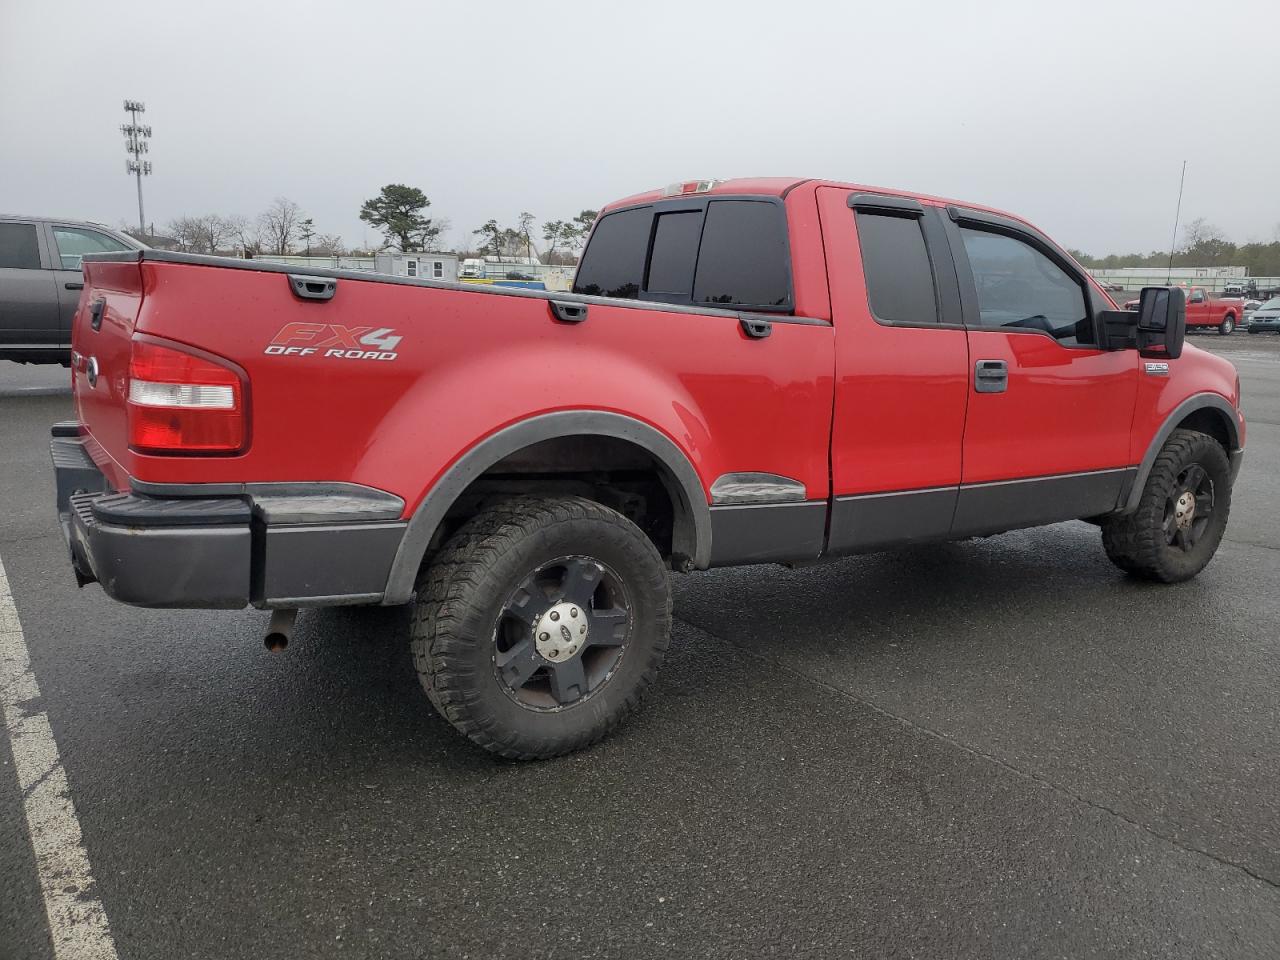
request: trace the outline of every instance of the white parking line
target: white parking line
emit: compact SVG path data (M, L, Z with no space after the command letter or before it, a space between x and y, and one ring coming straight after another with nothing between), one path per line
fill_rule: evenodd
M3 564L0 560L0 703L23 797L24 808L56 960L118 960L104 907L97 897L77 815L47 714L40 705L40 692L30 664L29 654Z

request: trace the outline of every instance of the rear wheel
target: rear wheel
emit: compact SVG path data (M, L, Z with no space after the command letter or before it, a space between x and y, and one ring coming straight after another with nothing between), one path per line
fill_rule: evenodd
M1235 330L1235 316L1229 313L1224 318L1218 329L1221 335L1229 335Z
M422 685L439 712L460 732L489 751L514 759L547 758L580 749L607 735L633 709L655 677L668 645L671 601L667 573L655 546L634 524L615 511L583 498L516 498L484 511L463 526L420 578L412 631L414 660Z
M1230 466L1224 449L1213 437L1195 431L1179 429L1173 432L1155 461L1136 510L1131 514L1109 518L1102 523L1103 544L1108 556L1119 568L1139 578L1178 583L1196 576L1213 557L1225 531L1230 508L1231 490Z

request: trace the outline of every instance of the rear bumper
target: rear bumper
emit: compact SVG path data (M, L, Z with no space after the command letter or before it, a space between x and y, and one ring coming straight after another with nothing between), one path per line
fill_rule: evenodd
M55 468L57 509L79 584L99 582L110 597L135 606L170 608L211 608L323 606L380 602L406 524L398 520L404 503L392 494L350 484L142 485L127 492L112 491L69 425L57 425L50 445Z

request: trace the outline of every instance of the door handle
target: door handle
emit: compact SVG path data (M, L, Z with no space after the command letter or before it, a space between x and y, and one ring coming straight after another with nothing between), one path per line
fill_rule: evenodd
M68 290L82 290L84 287L84 283L80 281L69 281L64 283L64 288Z
M763 339L769 337L772 331L772 322L767 319L757 316L739 315L740 327L748 338L755 339Z
M587 319L589 305L570 301L550 300L549 304L551 312L556 320L566 323L581 323Z
M978 360L975 365L974 382L975 392L982 393L1002 393L1006 391L1008 383L1008 373L1006 360Z

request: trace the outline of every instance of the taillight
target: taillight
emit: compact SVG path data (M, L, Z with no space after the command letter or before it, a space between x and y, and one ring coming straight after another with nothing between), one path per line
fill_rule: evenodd
M245 445L247 418L244 383L240 373L229 364L203 352L191 352L176 345L161 344L149 338L136 338L132 343L127 400L130 447L137 452L159 454L205 454L238 452Z

